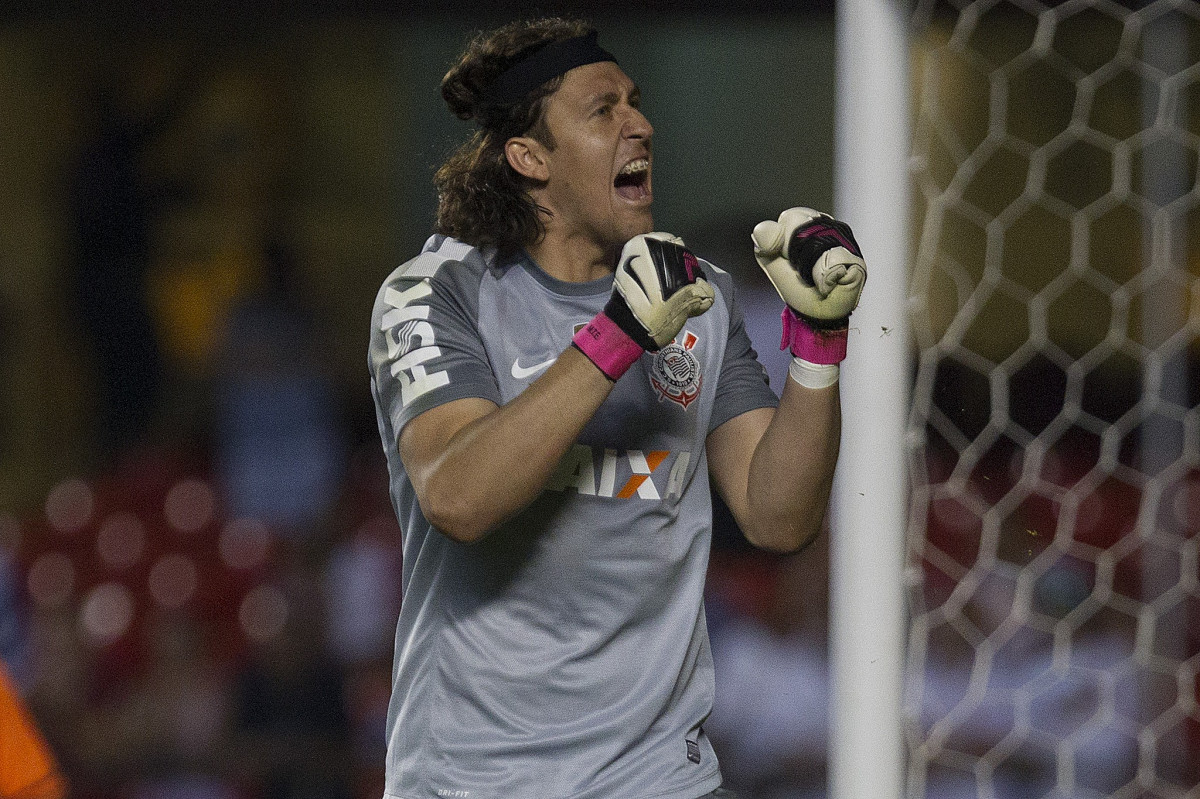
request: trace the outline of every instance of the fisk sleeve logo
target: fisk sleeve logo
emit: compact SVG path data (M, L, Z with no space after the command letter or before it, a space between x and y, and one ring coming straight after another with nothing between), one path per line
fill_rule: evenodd
M579 494L614 499L639 499L658 500L681 496L684 489L691 453L685 452L627 450L621 453L614 449L575 444L563 458L547 483L546 489L556 491L576 490ZM662 466L675 454L674 459L664 481L660 476L657 486L653 477L667 470ZM600 463L597 476L597 459Z
M428 322L430 308L427 304L418 302L433 293L430 281L426 279L402 291L388 287L384 293L384 302L391 308L383 314L380 325L388 346L388 357L391 362L390 373L401 383L401 402L406 405L427 392L450 383L447 371L428 372L424 364L442 354L436 343L434 327Z

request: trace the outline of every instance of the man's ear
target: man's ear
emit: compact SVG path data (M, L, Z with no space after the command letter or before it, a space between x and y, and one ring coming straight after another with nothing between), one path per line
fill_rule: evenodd
M519 174L527 178L540 182L546 182L549 176L546 155L546 148L538 141L530 137L512 137L505 144L505 155L510 166Z

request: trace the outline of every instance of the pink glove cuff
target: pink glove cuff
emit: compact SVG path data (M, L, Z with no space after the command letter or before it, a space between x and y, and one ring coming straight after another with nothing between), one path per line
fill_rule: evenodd
M630 337L611 319L605 313L599 313L574 336L572 343L600 369L607 377L615 382L641 357L645 350Z
M840 363L847 356L848 327L828 330L814 329L789 307L785 307L782 316L782 328L783 332L780 349L789 349L793 355L814 364L829 365Z

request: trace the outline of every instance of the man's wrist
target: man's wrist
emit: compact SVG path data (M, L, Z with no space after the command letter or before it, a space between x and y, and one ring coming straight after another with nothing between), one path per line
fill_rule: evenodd
M829 328L817 328L789 307L785 307L782 314L782 337L780 349L788 349L796 357L815 365L836 365L846 358L847 351L848 329L848 318L845 325Z
M638 360L645 351L644 347L639 344L605 313L601 312L576 333L572 341L573 346L577 348L611 380L615 382Z
M799 357L794 357L789 367L789 377L801 386L811 389L822 389L833 385L838 382L840 375L840 367L836 364L816 364Z

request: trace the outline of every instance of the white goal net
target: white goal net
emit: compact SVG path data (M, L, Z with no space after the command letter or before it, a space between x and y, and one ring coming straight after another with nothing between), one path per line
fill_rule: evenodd
M907 797L1200 797L1200 553L1200 303L1200 193L1197 189L1197 154L1200 147L1200 4L1193 0L1037 2L1033 0L923 0L915 4L913 154L915 255L911 282L912 332L919 354L910 424L912 501L908 545L910 618L906 676Z

